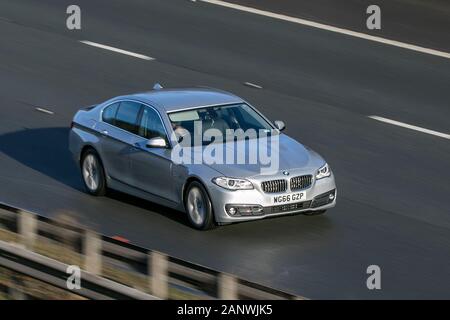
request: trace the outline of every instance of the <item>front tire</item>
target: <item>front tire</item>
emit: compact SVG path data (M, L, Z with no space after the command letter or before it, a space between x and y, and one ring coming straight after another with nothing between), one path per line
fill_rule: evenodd
M208 230L212 229L216 227L211 201L208 194L206 190L202 184L196 181L190 183L187 189L185 196L185 208L190 224L195 228L199 230Z
M84 184L87 191L92 195L98 196L102 196L106 194L106 181L103 166L100 159L98 155L94 150L90 149L83 154L81 161L81 172Z

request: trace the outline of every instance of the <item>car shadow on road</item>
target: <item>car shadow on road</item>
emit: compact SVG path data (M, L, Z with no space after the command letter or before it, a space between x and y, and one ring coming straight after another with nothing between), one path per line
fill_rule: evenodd
M80 191L83 190L83 184L77 167L68 149L68 138L69 128L61 127L53 127L49 128L25 129L24 130L7 133L0 136L0 151L9 157L30 168L46 175L72 188Z
M68 139L70 128L66 127L51 127L47 128L26 129L0 135L0 152L22 164L30 168L46 175L80 192L85 192L85 188L81 178L80 171L68 148ZM111 190L107 196L118 201L147 210L157 213L182 224L188 225L188 221L182 213L120 192Z
M144 210L149 211L149 214L156 213L174 221L189 227L189 223L186 215L179 211L158 204L144 199L140 198L118 191L109 189L107 193L107 197L119 201L128 205L136 207Z

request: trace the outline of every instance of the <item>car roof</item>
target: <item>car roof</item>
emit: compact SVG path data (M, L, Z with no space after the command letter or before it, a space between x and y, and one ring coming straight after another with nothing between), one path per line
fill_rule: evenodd
M149 104L161 110L159 111L171 112L184 109L207 106L227 104L238 103L243 103L242 99L230 93L216 89L208 88L184 88L180 89L158 89L147 92L139 93L127 96L123 96L119 98L125 98L136 99Z

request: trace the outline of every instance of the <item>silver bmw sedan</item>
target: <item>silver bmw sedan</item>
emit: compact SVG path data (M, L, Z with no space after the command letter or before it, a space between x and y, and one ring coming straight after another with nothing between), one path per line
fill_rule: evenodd
M80 169L85 186L89 193L96 196L104 195L109 187L186 213L191 225L197 229L206 230L218 225L288 214L302 213L310 215L321 214L336 204L337 193L334 176L329 166L320 155L281 132L285 126L282 121L270 121L246 101L232 94L219 90L198 88L188 89L164 89L157 84L153 91L117 97L97 105L81 109L75 115L72 122L69 139L69 147Z

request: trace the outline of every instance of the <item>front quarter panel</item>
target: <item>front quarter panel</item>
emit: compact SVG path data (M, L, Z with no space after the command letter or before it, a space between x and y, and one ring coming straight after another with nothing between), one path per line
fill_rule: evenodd
M190 180L194 179L200 181L205 187L210 197L212 202L214 203L213 194L212 196L211 191L216 185L212 181L212 179L221 175L220 173L206 165L200 164L189 164L185 165L175 165L173 172L175 177L175 181L178 181L177 185L178 191L181 196L181 204L184 204L184 193L187 187Z

